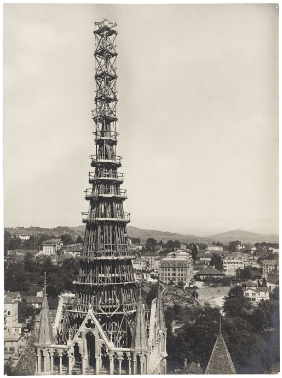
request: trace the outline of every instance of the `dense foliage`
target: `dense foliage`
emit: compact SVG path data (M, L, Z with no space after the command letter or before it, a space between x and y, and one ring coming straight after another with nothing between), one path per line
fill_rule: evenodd
M48 256L43 261L38 261L33 258L31 253L27 253L24 259L24 262L19 262L9 263L5 268L5 276L4 280L5 290L14 291L18 291L26 295L36 295L36 292L42 288L44 280L44 272L47 272L47 293L49 296L49 304L50 308L56 308L56 304L57 296L63 291L73 291L74 289L73 280L78 273L79 263L75 258L64 259L60 265L54 265Z
M228 297L226 297L224 305L224 316L222 320L222 331L230 354L235 366L237 373L254 373L261 374L266 372L270 369L271 365L279 361L279 305L277 299L279 294L276 289L273 296L270 300L261 302L256 306L252 306L248 300L244 297L241 287L236 287L230 290ZM205 369L209 360L218 333L219 313L218 309L207 306L195 308L183 309L168 308L165 313L167 327L168 329L167 345L168 355L168 365L172 372L176 366L183 367L183 361L186 357L189 363L193 361L199 363ZM173 333L173 326L176 321L181 321L183 325L180 329L176 329Z
M216 269L222 271L223 267L223 262L221 256L218 254L213 254L209 264L210 266L214 266L215 268Z
M70 233L63 233L61 236L57 237L53 234L47 234L31 235L28 240L21 240L19 237L15 236L12 237L9 231L5 230L4 233L4 254L6 255L8 250L22 249L33 250L42 250L44 241L52 239L57 239L57 238L61 239L64 245L69 245L74 244L75 241ZM83 239L79 235L76 240L76 243L82 243Z

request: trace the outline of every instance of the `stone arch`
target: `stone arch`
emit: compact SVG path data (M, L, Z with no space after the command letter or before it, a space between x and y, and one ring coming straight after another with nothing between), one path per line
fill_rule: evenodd
M58 351L56 348L54 351L54 359L53 361L54 371L56 371L58 375L59 373L60 360L59 356Z
M67 370L68 366L68 360L69 358L67 354L67 350L64 350L62 356L62 368L63 370Z
M140 356L141 355L137 354L137 362L136 360L137 366L137 375L140 375L141 373L141 363Z
M106 370L108 373L110 370L110 362L107 348L104 343L103 345L102 343L101 348L101 370Z
M129 360L127 355L128 354L124 352L123 354L123 358L121 366L123 373L124 371L127 376L129 373Z
M74 366L77 367L81 368L82 360L81 352L80 350L80 346L78 342L75 342L73 347L74 359Z
M40 352L39 367L38 371L43 372L44 372L44 354L42 349L40 349L39 354Z
M95 368L95 355L96 351L95 344L95 336L93 331L92 330L88 330L88 331L86 334L86 341L87 349L88 363L90 367Z

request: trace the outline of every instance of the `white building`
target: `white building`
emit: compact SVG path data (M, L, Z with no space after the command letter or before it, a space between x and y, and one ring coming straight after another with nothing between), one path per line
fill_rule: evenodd
M59 239L50 239L52 240L47 240L43 242L43 253L49 255L55 254L56 252L62 248L63 244L61 240Z
M176 283L183 282L184 284L189 283L193 276L193 266L192 259L189 253L179 250L181 251L177 251L168 253L166 258L160 260L159 267L159 274L160 280L164 283L169 284L172 280L175 285Z
M29 240L31 236L26 234L21 234L17 235L21 240Z
M139 258L136 258L132 260L132 265L135 270L139 270L146 269L147 265L146 261Z
M225 257L227 258L223 259L223 272L228 276L236 276L236 273L237 269L244 269L245 267L245 260L244 262L243 258L237 257Z
M212 252L219 252L223 251L223 247L222 246L218 246L212 245L213 246L209 246L207 249L207 251Z
M263 273L263 277L267 277L269 273L278 272L279 268L279 261L277 260L263 260L262 263Z
M246 297L249 301L254 303L256 304L263 300L269 300L269 289L266 287L249 287L244 290L244 297Z
M23 345L23 339L21 335L22 324L18 322L18 301L10 297L5 292L4 301L4 359L6 360L10 358L17 359L20 352L20 350Z

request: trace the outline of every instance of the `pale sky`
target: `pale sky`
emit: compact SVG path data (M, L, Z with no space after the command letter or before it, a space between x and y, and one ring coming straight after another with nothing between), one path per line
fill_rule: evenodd
M94 107L95 74L93 22L105 18L118 23L118 130L120 134L117 153L123 157L123 165L120 171L126 173L123 188L127 189L129 198L125 203L125 210L131 212L131 226L189 234L204 235L236 229L278 234L278 10L276 4L206 5L102 5L4 4L4 227L29 226L54 227L59 225L77 226L81 224L81 211L87 211L88 203L84 199L84 190L89 187L87 171L91 171L89 156L95 152L91 111Z

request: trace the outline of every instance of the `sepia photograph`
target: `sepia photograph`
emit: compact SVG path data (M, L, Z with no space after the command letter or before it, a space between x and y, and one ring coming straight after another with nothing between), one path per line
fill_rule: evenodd
M5 3L3 7L3 70L4 290L4 334L3 374L8 376L61 375L278 374L280 370L279 268L279 3L230 4L97 4Z

